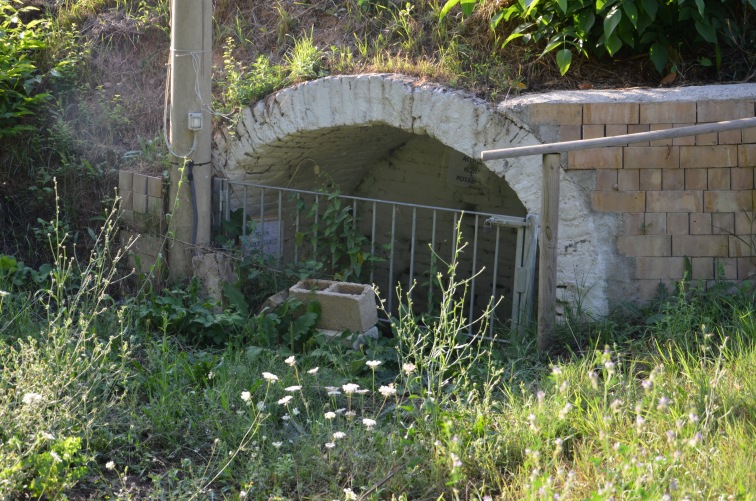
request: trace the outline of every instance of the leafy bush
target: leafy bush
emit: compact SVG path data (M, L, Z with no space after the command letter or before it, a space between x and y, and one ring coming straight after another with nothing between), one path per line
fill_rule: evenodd
M570 68L574 51L585 56L614 56L623 49L632 54L647 54L659 73L669 66L671 53L675 51L687 51L700 54L701 47L705 46L713 56L717 65L721 63L723 45L734 45L754 35L753 16L756 0L742 0L738 2L726 2L719 0L596 0L519 0L508 7L495 13L491 20L491 26L495 29L503 21L517 20L520 24L504 40L503 46L520 37L527 43L545 44L542 55L557 50L556 59L563 76ZM463 12L470 14L476 5L484 0L462 0ZM442 18L461 0L449 0L442 10ZM697 62L705 66L713 64L710 58L700 55Z
M39 105L48 99L49 95L41 92L35 92L35 87L42 81L42 76L33 58L33 53L45 48L44 30L46 25L40 18L26 23L20 17L37 9L30 6L17 8L13 4L23 4L20 0L1 0L0 5L0 139L15 135L26 130L33 130L31 126L20 124L19 120L23 117L32 114Z

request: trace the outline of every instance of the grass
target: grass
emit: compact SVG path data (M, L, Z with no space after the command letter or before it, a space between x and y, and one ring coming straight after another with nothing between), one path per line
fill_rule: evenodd
M393 321L394 339L351 350L334 341L317 343L299 354L282 347L264 348L250 344L254 333L242 329L222 348L186 344L186 336L168 334L168 323L148 329L136 313L139 300L118 305L111 299L119 256L109 252L113 223L109 219L88 261L70 260L66 236L54 229L49 238L58 258L41 289L6 272L0 280L0 498L242 499L753 499L756 483L752 444L756 438L756 315L753 290L742 287L726 294L719 290L685 289L636 314L635 320L619 319L562 326L569 341L549 357L506 331L497 334L508 343L494 343L465 336L469 329L460 313L466 281L455 276L454 262L443 276L444 293L437 317L411 314L410 294L403 294L403 313Z

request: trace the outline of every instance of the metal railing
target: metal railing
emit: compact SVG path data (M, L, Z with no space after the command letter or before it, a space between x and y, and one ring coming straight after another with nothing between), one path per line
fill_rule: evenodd
M525 217L501 215L328 193L262 185L254 183L216 178L213 182L213 225L219 229L224 221L235 224L242 248L247 252L256 251L280 263L299 263L314 258L323 261L331 249L323 249L323 240L315 236L313 229L328 221L322 220L328 205L340 204L341 211L346 213L364 244L365 267L357 281L369 282L377 286L388 312L396 313L403 298L397 297L396 287L399 283L404 294L411 294L413 303L430 312L440 293L435 276L458 256L456 278L468 278L466 314L471 323L493 300L496 320L511 318L513 325L521 326L530 323L533 306L538 217L531 215ZM457 241L458 227L467 246L458 254Z

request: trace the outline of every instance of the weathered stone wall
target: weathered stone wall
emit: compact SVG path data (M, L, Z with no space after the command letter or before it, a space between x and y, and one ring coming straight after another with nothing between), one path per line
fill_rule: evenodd
M164 208L163 178L159 176L149 176L144 174L121 170L119 174L119 180L118 193L121 199L120 205L122 229L120 233L122 245L127 250L129 267L133 269L138 273L149 273L151 268L156 264L159 255L163 250L164 238L163 234L166 230Z
M693 281L710 281L719 278L736 281L753 279L756 272L754 210L755 199L754 170L756 163L756 128L614 147L576 151L567 155L566 169L569 176L582 172L593 172L596 177L585 185L591 189L591 211L615 216L620 232L613 244L618 255L629 258L632 271L630 278L636 291L633 297L643 300L653 299L662 283L671 291L688 270ZM751 117L755 114L756 84L683 88L664 90L639 89L607 92L563 92L542 96L530 96L507 104L507 109L526 121L545 142L563 141L613 136Z
M491 174L475 188L455 186L457 166L448 159L477 158L485 150L628 133L753 116L756 85L740 85L710 90L693 88L599 92L563 92L509 99L497 107L468 95L394 75L333 76L283 90L243 111L235 128L217 135L213 161L218 174L233 180L247 180L269 185L316 189L322 182L313 172L326 173L345 193L498 213L540 213L542 186L540 156L485 163ZM589 150L563 155L560 204L558 292L561 302L580 301L584 309L606 315L614 302L652 298L660 282L669 286L682 277L689 257L694 279L712 280L720 268L725 278L744 280L754 272L753 248L745 243L753 241L755 131L748 130L623 147Z

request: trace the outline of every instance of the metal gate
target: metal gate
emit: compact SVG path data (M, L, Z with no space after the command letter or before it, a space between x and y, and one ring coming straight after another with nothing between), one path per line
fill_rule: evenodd
M466 312L470 323L493 301L493 320L511 319L513 326L526 326L532 317L538 222L537 216L516 217L313 191L300 190L215 178L213 182L213 223L217 232L223 224L234 222L242 248L247 252L259 252L281 264L297 263L309 258L327 255L332 250L321 246L329 244L316 235L323 223L333 223L334 215L352 226L345 239L356 237L363 249L356 253L363 256L363 263L351 263L362 272L358 280L353 275L346 278L351 281L367 281L377 287L388 311L396 312L402 298L397 298L397 284L406 293L412 293L413 305L430 309L440 290L434 276L458 255L456 273L458 278L468 278ZM458 249L458 229L465 248ZM355 242L340 242L354 247Z

